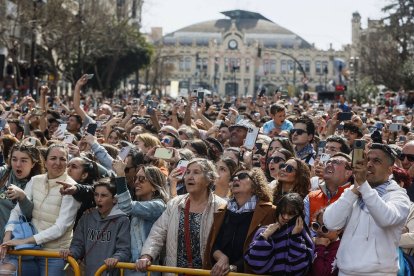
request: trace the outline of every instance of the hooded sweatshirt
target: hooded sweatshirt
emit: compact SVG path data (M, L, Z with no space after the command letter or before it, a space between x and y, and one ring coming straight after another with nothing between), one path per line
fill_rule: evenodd
M97 209L88 214L84 214L80 219L70 246L70 250L75 259L83 259L86 267L85 271L85 275L94 275L98 268L104 264L104 260L108 258L115 258L122 262L129 262L131 253L130 232L130 223L128 218L125 213L120 210L116 204L107 217L102 219ZM114 270L107 275L117 275L117 272Z

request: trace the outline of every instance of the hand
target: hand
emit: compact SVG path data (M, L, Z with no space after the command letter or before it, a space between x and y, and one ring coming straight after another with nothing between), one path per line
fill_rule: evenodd
M84 137L83 138L85 142L91 146L95 143L97 142L97 138L93 135L92 135L89 133L85 133Z
M121 160L116 160L114 159L112 163L112 167L115 173L118 177L125 177L125 169L127 165Z
M58 128L52 135L52 139L59 140L63 140L64 138L64 132L63 134L60 128Z
M106 267L111 268L115 267L118 262L118 259L114 258L108 258L104 260L104 263L108 266Z
M79 157L80 155L80 151L79 147L75 145L70 143L71 144L67 144L68 148L68 153L74 157Z
M61 186L60 191L61 195L72 195L76 194L78 190L75 184L65 183L67 182L61 181L56 181L56 183L62 185L62 188Z
M40 87L40 94L42 95L46 95L47 94L49 90L48 86L44 85Z
M10 184L7 189L7 196L9 199L14 200L22 201L26 196L25 192L20 188L19 187L12 184Z
M133 111L132 106L128 105L125 109L125 112L127 116L131 117L133 115Z
M292 231L292 235L299 234L303 229L303 221L301 217L300 216L296 219L296 222L295 226Z
M261 234L266 240L275 232L280 228L280 224L277 222L269 225L268 226L265 231Z
M140 259L136 260L135 264L137 272L138 271L145 272L147 269L151 264L151 260L152 258L148 255L142 255Z
M320 237L316 237L314 240L315 245L319 245L328 246L330 244L330 240L328 238Z
M223 276L230 272L229 260L227 256L223 254L217 261L215 265L213 267L210 275L217 276Z
M354 186L358 187L366 181L367 171L367 163L365 159L364 160L358 161L356 163L354 167L353 168L354 180L355 178Z
M85 74L77 81L76 86L82 87L83 86L88 82L87 74Z
M64 260L68 260L66 259L70 256L72 256L72 254L70 250L68 249L63 249L65 250L61 250L59 253L60 257L64 259Z
M2 247L4 246L13 247L18 245L22 245L27 243L26 239L12 239L14 240L10 240L6 242L2 242L4 243L0 246Z

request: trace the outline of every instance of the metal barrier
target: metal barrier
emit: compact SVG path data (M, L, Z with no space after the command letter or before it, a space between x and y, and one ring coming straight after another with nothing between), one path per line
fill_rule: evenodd
M24 256L46 257L46 275L48 275L48 259L51 258L61 258L59 252L55 251L37 250L10 250L6 253L13 255L19 256L18 259L18 266L19 276L21 275L21 257ZM77 262L73 257L69 256L67 260L68 263L72 266L73 270L74 276L81 276L80 268Z
M151 271L154 272L173 273L177 275L179 274L192 275L198 275L205 276L210 275L210 270L196 269L186 268L172 267L156 265L152 265L148 267L148 274L149 276ZM124 274L124 269L135 270L135 263L130 263L118 262L115 267L121 270L121 276L125 275ZM108 269L106 265L102 265L95 273L95 276L99 276ZM231 272L226 275L229 276L252 276L257 274L248 274Z

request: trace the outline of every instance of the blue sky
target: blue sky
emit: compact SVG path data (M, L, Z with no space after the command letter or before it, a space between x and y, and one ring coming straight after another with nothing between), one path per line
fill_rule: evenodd
M152 27L163 27L164 34L171 32L195 23L226 17L219 12L234 9L242 9L260 13L267 18L299 35L310 43L315 43L315 46L321 49L328 49L331 42L335 49L341 49L341 46L351 42L351 21L353 12L358 11L362 18L362 27L367 26L367 19L379 19L383 14L380 9L391 0L283 0L167 0L144 0L142 17L142 32L149 32Z

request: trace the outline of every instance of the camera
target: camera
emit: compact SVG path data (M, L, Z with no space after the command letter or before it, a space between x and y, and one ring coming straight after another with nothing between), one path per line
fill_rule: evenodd
M372 135L371 133L371 138L373 143L382 143L382 136L381 132L377 129L378 130L373 131Z

